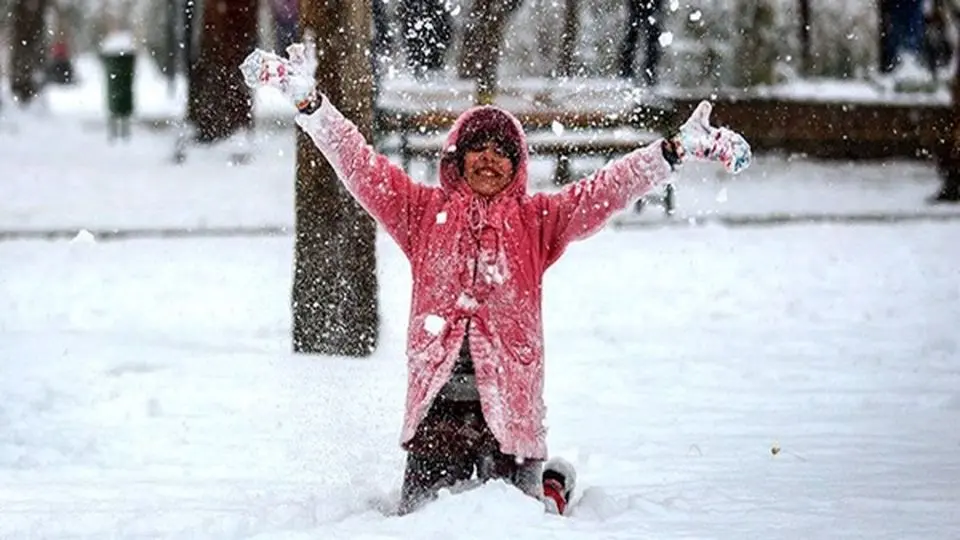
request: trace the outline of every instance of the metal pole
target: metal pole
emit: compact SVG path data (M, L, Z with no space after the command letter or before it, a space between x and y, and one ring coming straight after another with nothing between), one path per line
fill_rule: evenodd
M176 35L178 10L177 9L177 0L167 0L166 19L166 44L165 73L168 84L168 93L171 98L175 96L175 82L178 62L177 61L178 51Z

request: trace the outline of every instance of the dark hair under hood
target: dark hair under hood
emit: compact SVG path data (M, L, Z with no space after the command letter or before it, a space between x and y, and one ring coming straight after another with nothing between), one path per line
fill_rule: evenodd
M494 141L503 148L513 163L514 173L512 182L501 194L526 193L528 153L526 138L520 123L511 113L498 107L487 105L470 108L458 117L447 136L440 162L440 183L445 189L452 190L464 189L462 163L466 149L478 142Z

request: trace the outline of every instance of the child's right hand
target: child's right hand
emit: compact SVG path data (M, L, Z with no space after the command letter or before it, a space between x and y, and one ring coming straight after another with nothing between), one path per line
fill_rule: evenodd
M247 57L239 67L248 86L255 89L261 86L275 88L285 95L302 113L319 103L322 97L316 89L316 82L311 74L312 70L308 64L306 50L303 44L298 43L287 47L288 60L274 53L256 49Z

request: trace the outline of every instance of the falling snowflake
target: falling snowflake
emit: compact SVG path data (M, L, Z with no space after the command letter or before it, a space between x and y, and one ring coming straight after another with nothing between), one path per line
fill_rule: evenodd
M672 44L673 38L673 33L668 31L664 31L658 38L659 44L663 47L667 47Z

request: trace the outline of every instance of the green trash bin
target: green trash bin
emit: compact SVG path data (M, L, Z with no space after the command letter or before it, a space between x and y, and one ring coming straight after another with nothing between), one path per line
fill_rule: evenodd
M106 91L107 107L109 115L108 124L108 131L111 139L120 136L124 138L129 137L129 124L130 118L134 111L134 97L133 86L135 74L136 53L132 50L103 53L101 57L103 61L106 80Z

